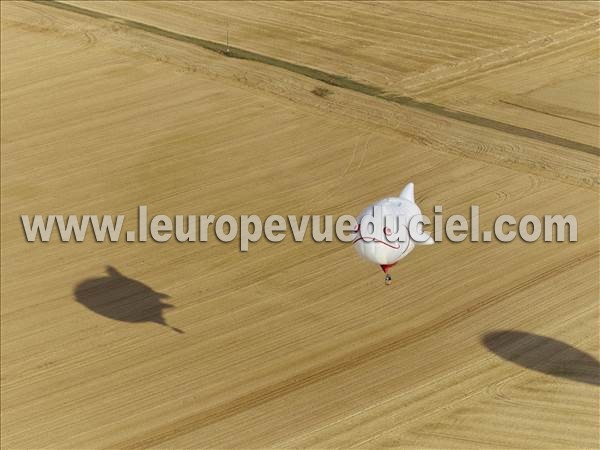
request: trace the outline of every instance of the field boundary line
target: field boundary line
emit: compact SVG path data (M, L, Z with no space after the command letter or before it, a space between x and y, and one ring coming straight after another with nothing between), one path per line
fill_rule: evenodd
M37 4L53 7L74 13L119 24L170 39L191 44L217 53L226 57L256 62L280 68L337 87L357 92L386 101L465 123L566 148L597 156L600 156L600 147L586 144L539 131L526 128L465 112L452 109L432 103L420 101L410 97L387 94L384 90L376 86L355 81L343 76L326 72L315 68L298 64L281 59L208 40L171 31L137 21L55 1L32 0Z

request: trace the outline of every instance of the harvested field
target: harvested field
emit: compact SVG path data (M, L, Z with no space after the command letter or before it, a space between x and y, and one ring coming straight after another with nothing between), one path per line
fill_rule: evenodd
M598 2L251 2L86 2L57 3L1 2L1 207L2 448L595 448L599 446L599 173ZM150 214L258 214L357 214L374 200L398 193L407 181L415 182L417 201L428 215L438 203L446 214L465 214L472 203L481 206L481 228L490 228L499 214L574 214L578 220L578 243L446 242L417 249L394 269L394 285L385 286L378 268L360 261L348 244L260 240L242 254L237 243L121 242L25 242L20 214L126 214L126 228L134 228L138 205L147 205Z

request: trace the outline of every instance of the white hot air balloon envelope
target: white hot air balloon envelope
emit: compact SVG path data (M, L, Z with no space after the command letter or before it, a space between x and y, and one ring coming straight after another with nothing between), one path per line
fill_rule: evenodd
M427 234L422 231L421 211L414 199L414 183L408 183L398 197L385 198L366 208L357 218L357 227L354 233L353 245L360 256L369 261L380 265L386 276L385 280L388 285L391 281L391 277L388 273L391 267L410 253L417 244L426 245L434 244L434 240Z

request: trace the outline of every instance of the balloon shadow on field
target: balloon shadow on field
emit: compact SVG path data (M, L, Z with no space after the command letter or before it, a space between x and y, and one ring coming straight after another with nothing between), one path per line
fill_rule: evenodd
M161 301L170 297L166 294L157 292L148 286L136 280L126 277L111 266L107 266L106 271L107 275L102 277L86 279L77 285L74 290L74 294L76 301L92 311L105 317L115 320L132 323L151 322L166 326L179 333L185 333L181 330L168 325L163 317L163 310L174 306Z
M547 337L521 331L501 330L485 334L482 338L483 345L497 355L522 367L544 373L552 376L565 378L579 382L600 386L600 363L591 355L563 342Z

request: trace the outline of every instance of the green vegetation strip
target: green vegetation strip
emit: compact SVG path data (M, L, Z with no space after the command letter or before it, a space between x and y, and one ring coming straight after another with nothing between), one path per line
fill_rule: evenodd
M50 6L94 18L118 23L136 29L181 42L189 43L220 54L226 57L258 62L283 69L337 87L357 92L408 107L424 111L447 118L502 132L580 151L590 154L600 156L600 148L538 131L525 128L464 112L451 109L431 103L419 101L407 96L398 96L387 94L381 88L352 80L346 77L325 72L321 70L246 50L195 37L174 32L143 23L55 1L34 0L35 3Z

